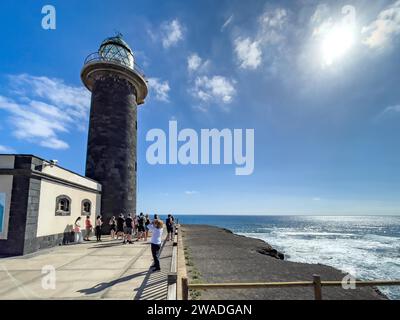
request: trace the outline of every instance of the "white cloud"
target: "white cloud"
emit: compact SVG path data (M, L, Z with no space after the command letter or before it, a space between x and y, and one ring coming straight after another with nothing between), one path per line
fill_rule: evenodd
M13 127L13 133L16 138L29 141L41 145L41 146L56 149L64 149L68 148L68 144L65 142L57 138L57 132L67 132L67 123L46 114L36 111L31 101L27 104L19 103L0 95L0 109L7 110L10 114L9 119ZM49 142L51 139L52 143Z
M40 143L41 146L53 149L65 149L69 148L69 145L65 142L59 139L52 137L51 138L44 140Z
M267 28L271 28L282 29L287 21L288 12L283 8L278 8L272 11L265 11L260 18L260 21L263 26Z
M62 110L72 117L85 117L88 111L90 104L90 95L89 91L82 87L71 86L64 84L63 80L57 79L52 79L44 76L40 77L33 76L26 74L19 75L14 75L9 77L11 86L15 89L15 93L28 98L31 96L45 100L57 106L57 108Z
M362 28L362 33L364 36L363 43L371 48L381 49L387 47L390 43L391 39L396 35L400 34L400 1L396 1L378 14L377 19L370 23L369 25Z
M310 23L313 25L319 25L325 21L326 19L330 17L330 9L328 5L326 4L319 4L310 19Z
M193 92L195 97L204 102L211 102L227 104L231 103L236 93L235 85L235 81L226 78L222 76L214 76L210 77L206 76L196 77Z
M243 39L241 38L237 38L234 43L235 48L234 49L241 68L246 69L255 69L261 64L262 56L262 52L258 41L252 41L248 38Z
M396 105L394 106L390 106L386 108L385 109L383 112L384 113L395 113L400 112L400 105Z
M187 59L187 67L189 72L193 72L195 71L199 72L203 72L207 70L210 63L210 61L209 60L203 61L202 58L196 53L192 53Z
M169 95L170 87L168 81L162 81L158 78L149 78L148 81L149 86L151 91L154 91L155 95L155 99L161 101L165 102L169 102Z
M202 113L206 113L208 112L208 108L204 105L202 104L198 104L200 105L193 105L192 108L197 111L204 112Z
M172 20L173 21L163 23L161 27L161 29L162 43L164 48L168 48L172 46L175 46L179 41L183 39L183 27L180 22L176 19Z
M233 13L224 23L221 28L221 32L225 30L229 24L230 25L232 22L234 17Z
M12 127L12 133L16 138L28 141L44 147L55 149L65 149L69 147L68 143L62 140L59 136L60 133L66 133L77 128L81 130L85 127L87 121L90 104L90 94L85 88L66 85L61 79L52 79L45 77L37 77L25 74L9 76L10 83L10 87L13 93L13 97L0 96L0 108L6 111L9 115L8 119Z
M233 101L233 98L236 93L235 85L235 81L220 75L208 75L210 60L204 60L196 53L192 53L187 59L187 66L190 77L189 80L190 87L189 91L200 103L192 107L195 109L207 113L209 104L218 104L223 109L227 110L226 106Z
M279 44L285 38L284 33L284 29L288 22L288 13L286 9L280 8L270 11L265 11L259 18L260 28L258 36L259 40L267 44Z
M0 146L0 153L9 154L11 154L16 153L15 149L7 146L1 145Z
M385 108L380 112L371 118L371 122L376 125L379 125L384 124L388 121L395 120L397 121L400 117L400 103L399 105L395 105L389 106Z
M185 191L186 196L187 195L192 195L197 194L200 192L193 190L189 190Z
M258 22L257 29L253 37L249 37L238 35L234 40L233 44L235 56L239 63L239 68L254 70L261 66L262 60L268 60L268 64L269 66L277 64L277 60L283 56L282 48L285 43L288 21L288 10L281 8L277 8L273 10L267 10L258 17Z
M393 116L400 115L400 105L395 105L393 106L389 106L387 107L380 113L374 118L374 121L380 122L379 121L387 119Z
M187 60L188 68L189 71L193 71L197 70L200 66L202 62L202 60L197 54L193 54L189 56Z
M331 12L329 7L325 4L321 4L319 5L318 5L314 13L311 17L310 20L310 24L312 28L312 37L317 37L325 35L334 26L334 22L331 16L330 17Z

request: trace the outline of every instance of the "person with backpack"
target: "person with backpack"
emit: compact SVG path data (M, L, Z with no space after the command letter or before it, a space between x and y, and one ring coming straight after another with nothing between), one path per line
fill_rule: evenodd
M149 214L146 214L145 217L145 241L149 240L148 239L149 229L148 225L149 226L151 222L149 216Z
M132 219L130 214L128 214L126 219L125 220L125 237L123 243L124 245L126 242L130 244L134 243L132 241L133 223L133 219Z
M116 240L118 240L121 235L121 239L124 239L124 224L125 220L123 214L121 213L118 218L117 221L117 231L116 236L117 234Z
M166 220L167 234L167 241L172 241L173 239L174 220L171 214L169 214Z
M145 221L146 223L145 217L142 212L141 212L138 219L138 236L137 240L139 241L140 239L144 238L145 228Z

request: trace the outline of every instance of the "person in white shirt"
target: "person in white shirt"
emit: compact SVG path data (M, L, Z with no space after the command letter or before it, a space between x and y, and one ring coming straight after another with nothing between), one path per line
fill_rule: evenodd
M163 223L162 221L157 219L152 222L152 223L148 225L149 230L152 232L151 243L151 247L152 255L154 260L153 271L161 271L159 257L161 247L163 228Z
M75 221L74 225L75 239L74 239L76 243L82 243L83 241L81 229L80 223L81 217L78 217Z

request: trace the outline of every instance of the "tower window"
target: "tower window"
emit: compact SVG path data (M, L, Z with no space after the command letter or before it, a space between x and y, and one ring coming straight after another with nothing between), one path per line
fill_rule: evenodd
M82 213L80 214L85 215L90 215L91 213L91 201L86 199L82 201L82 211L81 209Z
M55 215L58 216L66 216L71 215L71 199L67 196L65 195L61 195L56 198L56 206Z

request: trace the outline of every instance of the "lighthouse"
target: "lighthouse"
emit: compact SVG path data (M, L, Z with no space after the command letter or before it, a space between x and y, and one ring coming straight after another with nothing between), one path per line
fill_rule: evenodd
M147 84L144 74L136 67L133 51L119 33L118 35L104 40L97 51L87 57L81 72L81 78L87 89L91 91L91 101L86 163L86 176L102 184L101 213L107 226L110 218L121 214L136 213L137 148L137 107L144 103L148 91Z

